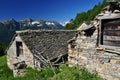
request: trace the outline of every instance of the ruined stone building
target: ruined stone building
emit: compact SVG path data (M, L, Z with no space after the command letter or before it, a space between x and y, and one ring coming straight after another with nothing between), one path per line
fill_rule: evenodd
M17 67L17 69L25 67L25 64L28 67L32 67L32 68L40 70L46 67L56 66L63 63L67 60L67 41L71 39L75 35L76 31L53 31L47 30L49 31L33 30L28 30L26 31L17 31L12 40L7 50L7 61L8 67L14 71ZM15 73L15 76L17 76L17 73Z
M92 73L96 73L97 74L103 78L109 80L120 80L120 11L115 7L110 7L113 6L118 6L118 2L110 1L109 0L110 8L112 8L112 12L111 9L108 9L108 10L101 13L96 16L96 22L97 20L98 24L94 26L96 28L95 32L91 27L78 33L74 39L70 41L69 40L68 51L68 58L69 66L75 66L79 67L79 68L84 66L89 71ZM89 33L93 31L93 33L91 36L87 36L84 34L91 34ZM120 10L120 7L119 8Z
M17 31L11 42L7 51L7 59L8 67L13 70L14 70L17 65L18 67L20 62L24 62L21 64L26 64L26 66L34 68L39 70L45 67L49 67L58 65L62 63L66 60L66 56L68 53L68 62L70 67L75 66L81 68L81 67L85 67L89 72L98 74L100 76L105 79L110 80L120 80L120 11L120 7L119 2L113 1L109 1L109 6L104 9L101 13L97 15L95 19L93 24L89 24L89 26L85 26L81 28L80 29L79 27L77 31L39 31L40 30L34 31Z

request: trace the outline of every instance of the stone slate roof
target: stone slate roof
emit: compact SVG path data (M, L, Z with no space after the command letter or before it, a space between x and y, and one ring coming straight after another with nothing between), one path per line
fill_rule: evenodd
M50 31L52 30L44 31L39 30L35 31L37 30L34 30L30 31L24 31L22 32L20 31L16 33L19 34L22 39L27 46L33 54L33 55L35 54L42 53L40 54L46 58L47 58L47 57L51 60L58 57L59 56L68 54L67 53L67 41L71 39L76 35L74 34L78 31L71 31L73 30L65 31L67 30L57 31Z

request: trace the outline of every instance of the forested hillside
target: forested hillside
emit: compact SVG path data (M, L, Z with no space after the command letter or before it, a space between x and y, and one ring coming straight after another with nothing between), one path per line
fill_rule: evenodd
M92 8L94 9L89 10L86 12L82 12L77 14L75 18L76 19L72 19L71 18L70 23L66 24L65 28L63 29L67 30L71 30L75 29L83 23L84 21L89 22L93 20L97 14L99 14L103 8L107 5L106 0L105 0L101 3L98 3L98 5L96 5Z
M5 55L5 51L7 47L8 46L4 43L0 41L0 56Z

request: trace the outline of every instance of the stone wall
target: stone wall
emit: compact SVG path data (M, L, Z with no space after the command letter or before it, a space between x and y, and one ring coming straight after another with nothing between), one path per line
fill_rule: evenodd
M72 67L72 66L83 67L83 66L87 68L91 73L96 73L103 78L109 80L120 80L120 55L118 54L117 54L110 52L105 51L104 49L100 47L96 47L97 39L97 29L91 37L87 37L82 34L81 33L83 32L78 33L76 37L70 42L72 43L69 43L68 48L68 58L69 66Z

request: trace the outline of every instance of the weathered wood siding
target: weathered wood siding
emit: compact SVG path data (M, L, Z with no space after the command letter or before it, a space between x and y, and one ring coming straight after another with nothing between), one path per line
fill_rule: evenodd
M115 18L111 19L103 19L101 22L101 27L100 25L101 31L100 30L101 39L101 43L102 45L113 46L120 47L120 19L119 18L115 19L117 18L113 19Z

